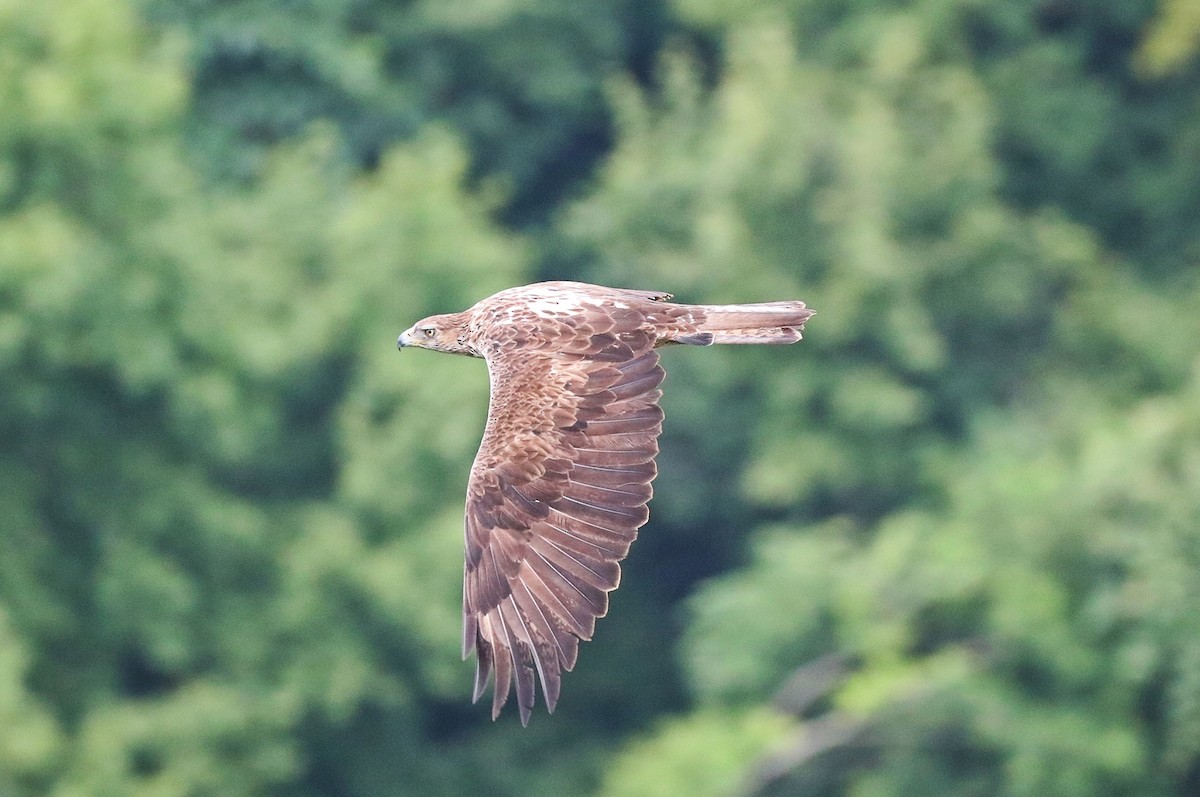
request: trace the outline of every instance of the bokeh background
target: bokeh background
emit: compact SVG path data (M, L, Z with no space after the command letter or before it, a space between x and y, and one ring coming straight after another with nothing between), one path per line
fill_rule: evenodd
M1096 797L1200 794L1200 6L1193 0L3 0L0 4L0 793L6 797L377 797L429 795ZM803 298L820 311L800 346L669 350L659 493L607 617L565 681L560 709L522 729L511 709L495 723L468 701L473 663L459 661L462 500L488 397L481 362L394 349L396 333L426 314L460 309L500 288L550 277L669 291L692 303Z

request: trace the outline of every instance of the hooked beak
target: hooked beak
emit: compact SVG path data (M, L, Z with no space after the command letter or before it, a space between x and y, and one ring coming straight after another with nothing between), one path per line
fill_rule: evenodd
M410 330L406 330L397 338L397 348L401 349L412 345L412 339L410 335Z

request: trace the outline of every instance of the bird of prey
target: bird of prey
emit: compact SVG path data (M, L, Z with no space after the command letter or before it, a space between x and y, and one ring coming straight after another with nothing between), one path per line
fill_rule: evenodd
M521 722L527 725L535 699L535 671L549 712L559 699L561 672L573 670L580 640L589 640L620 578L620 564L647 518L663 414L658 404L663 373L655 348L668 344L789 344L799 341L805 323L813 313L801 300L729 305L690 305L671 302L672 294L558 281L506 289L461 312L427 317L400 334L399 348L415 347L485 359L490 379L490 403L482 441L469 475L466 504L463 609L463 658L474 650L477 659L473 701L480 699L494 670L492 717L497 718L515 682Z

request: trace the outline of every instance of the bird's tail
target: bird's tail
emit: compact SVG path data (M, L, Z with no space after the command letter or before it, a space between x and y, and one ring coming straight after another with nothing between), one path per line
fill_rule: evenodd
M687 339L679 338L678 342L700 345L723 344L790 344L801 340L804 324L815 313L801 301L779 301L775 302L733 305L702 305L697 308L703 312L703 321L697 324L698 332Z

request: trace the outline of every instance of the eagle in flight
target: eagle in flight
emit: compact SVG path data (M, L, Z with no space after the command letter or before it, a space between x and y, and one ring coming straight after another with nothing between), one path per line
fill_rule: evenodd
M579 641L591 639L597 618L606 615L609 593L620 584L620 564L648 515L663 415L658 403L663 372L655 348L668 344L788 344L797 342L812 312L801 300L729 305L690 305L671 302L672 294L557 281L503 290L463 312L429 316L399 335L398 345L484 358L488 366L491 393L485 431L469 476L466 501L463 609L463 658L474 650L477 658L473 700L478 702L494 669L492 717L497 718L515 681L521 723L527 725L535 699L535 671L549 712L559 698L561 673L575 667Z

